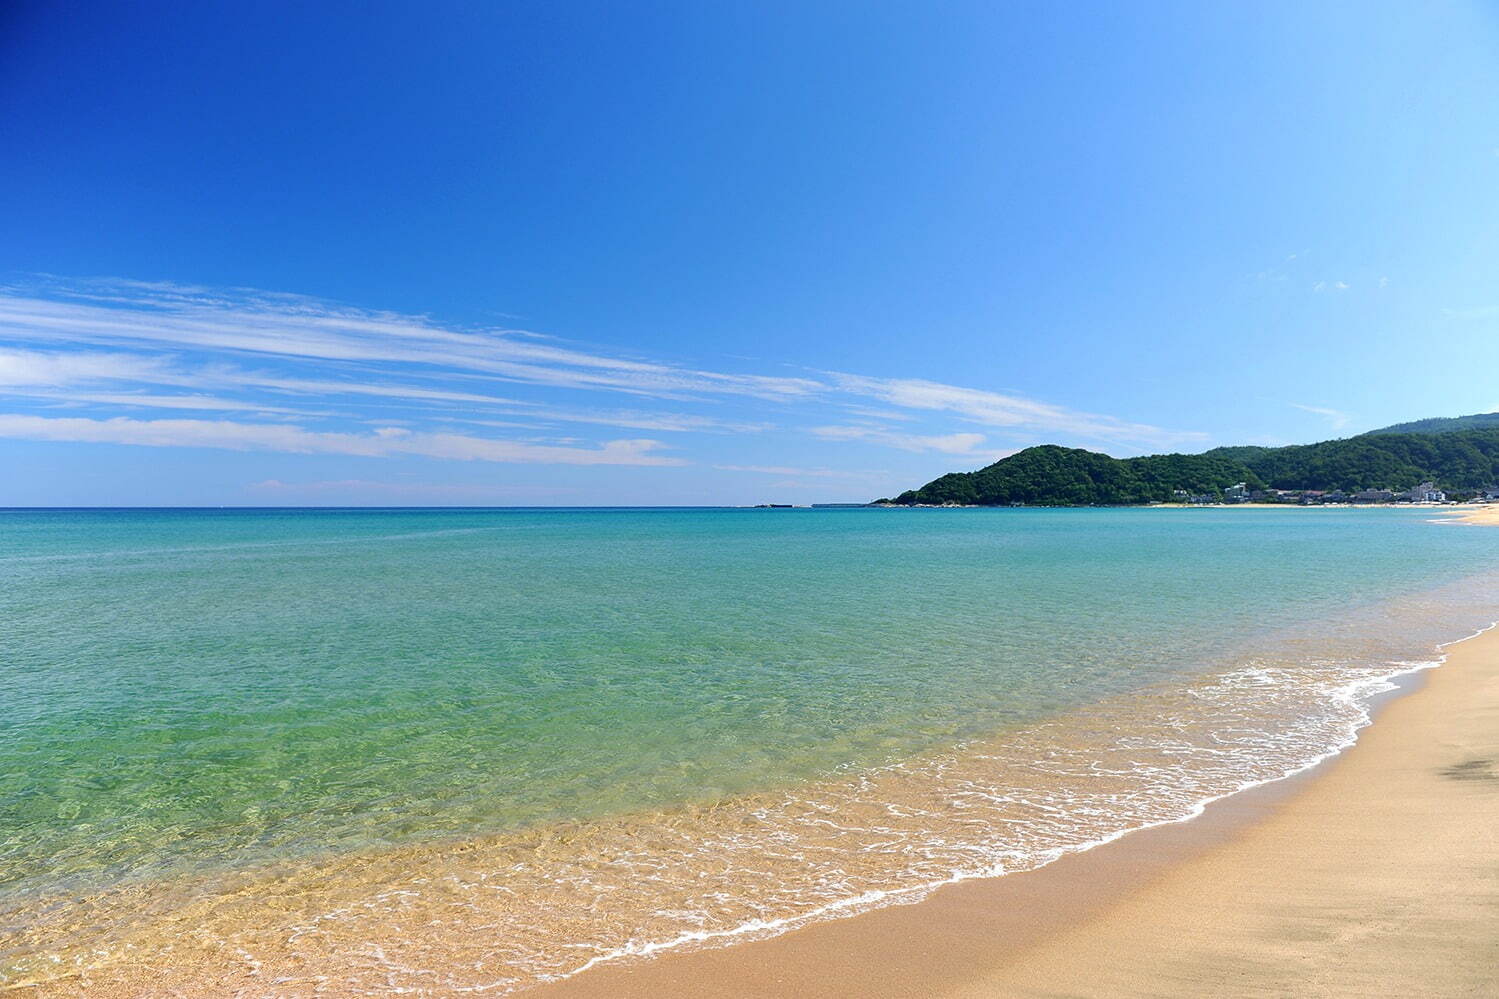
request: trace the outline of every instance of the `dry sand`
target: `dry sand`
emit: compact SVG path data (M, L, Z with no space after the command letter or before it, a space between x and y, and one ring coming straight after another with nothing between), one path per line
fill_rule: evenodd
M1499 996L1499 632L1454 647L1450 662L1431 675L1423 689L1388 706L1358 745L1268 816L1217 848L1181 864L1103 911L947 992L954 997L1025 995L1152 995Z
M942 889L921 903L887 909L728 949L671 955L633 966L603 967L530 995L604 997L943 996L961 999L1020 996L1499 996L1499 630L1451 647L1449 662L1416 678L1414 692L1386 703L1354 748L1306 775L1225 799L1191 822L1147 830L1037 871Z
M1499 504L1489 504L1480 506L1463 508L1458 512L1456 520L1466 523L1493 526L1499 526Z

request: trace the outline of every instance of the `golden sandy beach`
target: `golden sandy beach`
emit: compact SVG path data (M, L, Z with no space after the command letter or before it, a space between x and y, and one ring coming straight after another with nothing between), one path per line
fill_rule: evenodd
M1455 648L1449 663L1428 676L1424 689L1391 705L1348 754L1272 813L1217 848L1182 864L1106 909L947 992L950 996L1055 995L1324 995L1488 996L1499 994L1499 634L1490 633Z
M1466 523L1489 526L1499 526L1499 504L1489 504L1462 510L1458 515L1457 519Z

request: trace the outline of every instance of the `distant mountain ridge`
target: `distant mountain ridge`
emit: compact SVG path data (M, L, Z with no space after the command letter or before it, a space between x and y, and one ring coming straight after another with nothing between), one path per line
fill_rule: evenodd
M1499 428L1499 412L1445 418L1431 418L1398 424L1368 432L1363 436L1390 434L1413 433L1431 434L1473 429Z
M1370 490L1405 491L1430 481L1456 498L1467 498L1499 483L1499 413L1478 417L1460 417L1453 421L1494 419L1469 429L1392 432L1388 429L1339 440L1275 448L1247 446L1217 448L1201 454L1168 454L1119 459L1097 452L1047 445L1028 448L977 471L949 473L886 502L902 505L1135 505L1184 499L1213 500L1242 483L1246 493L1278 491L1351 493Z

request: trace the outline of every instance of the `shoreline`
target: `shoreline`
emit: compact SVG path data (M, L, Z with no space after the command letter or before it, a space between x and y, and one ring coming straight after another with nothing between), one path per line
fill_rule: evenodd
M382 992L377 971L395 991L398 973L411 977L415 994L444 995L514 987L525 994L751 996L1041 995L1047 989L1010 980L1052 949L1065 970L1088 945L1060 944L1161 881L1259 828L1299 795L1339 769L1371 733L1370 722L1409 691L1424 687L1436 667L1480 638L1436 643L1432 631L1449 597L1413 603L1416 612L1402 617L1391 607L1357 625L1324 616L1302 639L1320 647L1342 626L1350 635L1429 635L1398 654L1349 661L1379 664L1379 672L1322 692L1359 709L1356 722L1315 758L1281 759L1277 738L1261 739L1238 786L1170 771L1170 757L1190 745L1182 720L1169 701L1152 702L1139 718L1171 721L1157 760L1126 753L1122 766L1092 754L1083 784L1120 791L1158 819L1034 856L1043 866L1026 870L1006 862L941 881L885 892L886 906L805 924L767 940L749 919L743 944L726 948L686 946L656 945L650 961L603 959L573 965L543 985L499 979L495 948L520 939L506 934L513 910L497 892L474 893L491 871L515 869L516 857L481 841L345 858L341 863L264 874L235 889L167 913L158 926L124 941L119 958L68 975L0 984L0 992L30 995L202 995L269 987L278 996L324 993L335 981L353 991L357 980ZM942 771L960 784L957 800L938 787L918 814L952 815L967 786L1052 816L1100 814L1084 794L1059 806L989 763L983 771ZM551 911L582 919L595 912L626 926L632 881L620 880L586 903L560 898ZM1220 719L1203 745L1216 759L1242 730L1259 733L1251 711ZM1458 634L1492 618L1492 583L1474 591L1452 590L1453 607L1482 608ZM786 850L776 886L787 891L808 865L808 854ZM1499 752L1450 765L1463 781L1483 781ZM1204 919L1166 933L1165 946L1174 958ZM1136 731L1093 712L1079 733ZM837 830L855 822L857 801L839 798L840 823L813 822ZM1471 524L1499 521L1499 507L1459 510ZM1119 981L1094 991L1085 981L1063 994L1129 994ZM1236 897L1189 878L1186 897ZM103 900L102 913L117 900L135 910L147 897L126 892ZM540 927L556 954L573 953L554 927ZM1159 805L1181 793L1196 799L1172 816ZM1130 788L1113 786L1123 773L1153 774ZM715 889L699 872L687 885L700 894ZM879 833L887 840L898 825L880 811ZM1421 853L1420 842L1389 848L1396 856ZM1184 994L1201 994L1208 980L1200 973ZM618 843L601 842L607 862L620 855ZM1285 718L1306 720L1322 714L1310 706ZM1451 516L1425 518L1424 525L1460 522ZM670 919L673 913L657 901L649 911ZM1133 932L1152 921L1136 917L1124 929ZM1091 743L1050 739L1046 744L1085 747ZM1153 978L1140 991L1166 995ZM1273 860L1254 868L1259 876L1280 866ZM758 849L748 856L758 868L767 855ZM876 792L874 803L907 800ZM1184 906L1178 900L1161 906L1168 914ZM638 953L632 937L619 954ZM576 828L555 842L575 840Z
M1159 502L1114 505L1022 504L1005 505L948 503L940 504L916 504L872 503L857 507L863 509L1033 509L1051 510L1088 509L1122 510L1126 509L1211 510L1235 509L1274 510L1302 510L1331 509L1336 510L1393 509L1443 512L1462 519L1471 516L1495 515L1499 504L1470 502L1338 502L1316 503L1277 503L1245 501L1234 503L1205 503ZM1491 518L1474 522L1495 523Z
M527 992L538 997L673 996L947 996L951 997L1251 994L1375 994L1482 995L1499 987L1499 716L1499 628L1448 646L1442 666L1407 674L1383 697L1354 745L1300 773L1219 799L1190 820L1144 829L1031 871L945 886L922 900L810 926L770 939L718 949L661 955L648 962L603 967ZM1499 522L1499 508L1488 507L1474 523Z
M1499 526L1499 504L1487 504L1466 509L1452 511L1457 515L1452 518L1454 522L1473 525L1486 526Z

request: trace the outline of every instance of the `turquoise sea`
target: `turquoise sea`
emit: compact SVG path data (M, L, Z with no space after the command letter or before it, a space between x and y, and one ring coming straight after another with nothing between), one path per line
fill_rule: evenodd
M1499 619L1499 531L1440 522L1432 509L1200 510L398 510L3 511L0 528L0 983L130 963L188 911L212 945L270 960L338 959L338 941L378 939L390 966L353 981L373 995L422 983L518 989L594 963L763 933L920 893L947 879L1022 869L1148 823L1184 818L1210 798L1299 769L1348 743L1390 675L1436 661L1439 648ZM421 930L440 882L447 943Z

